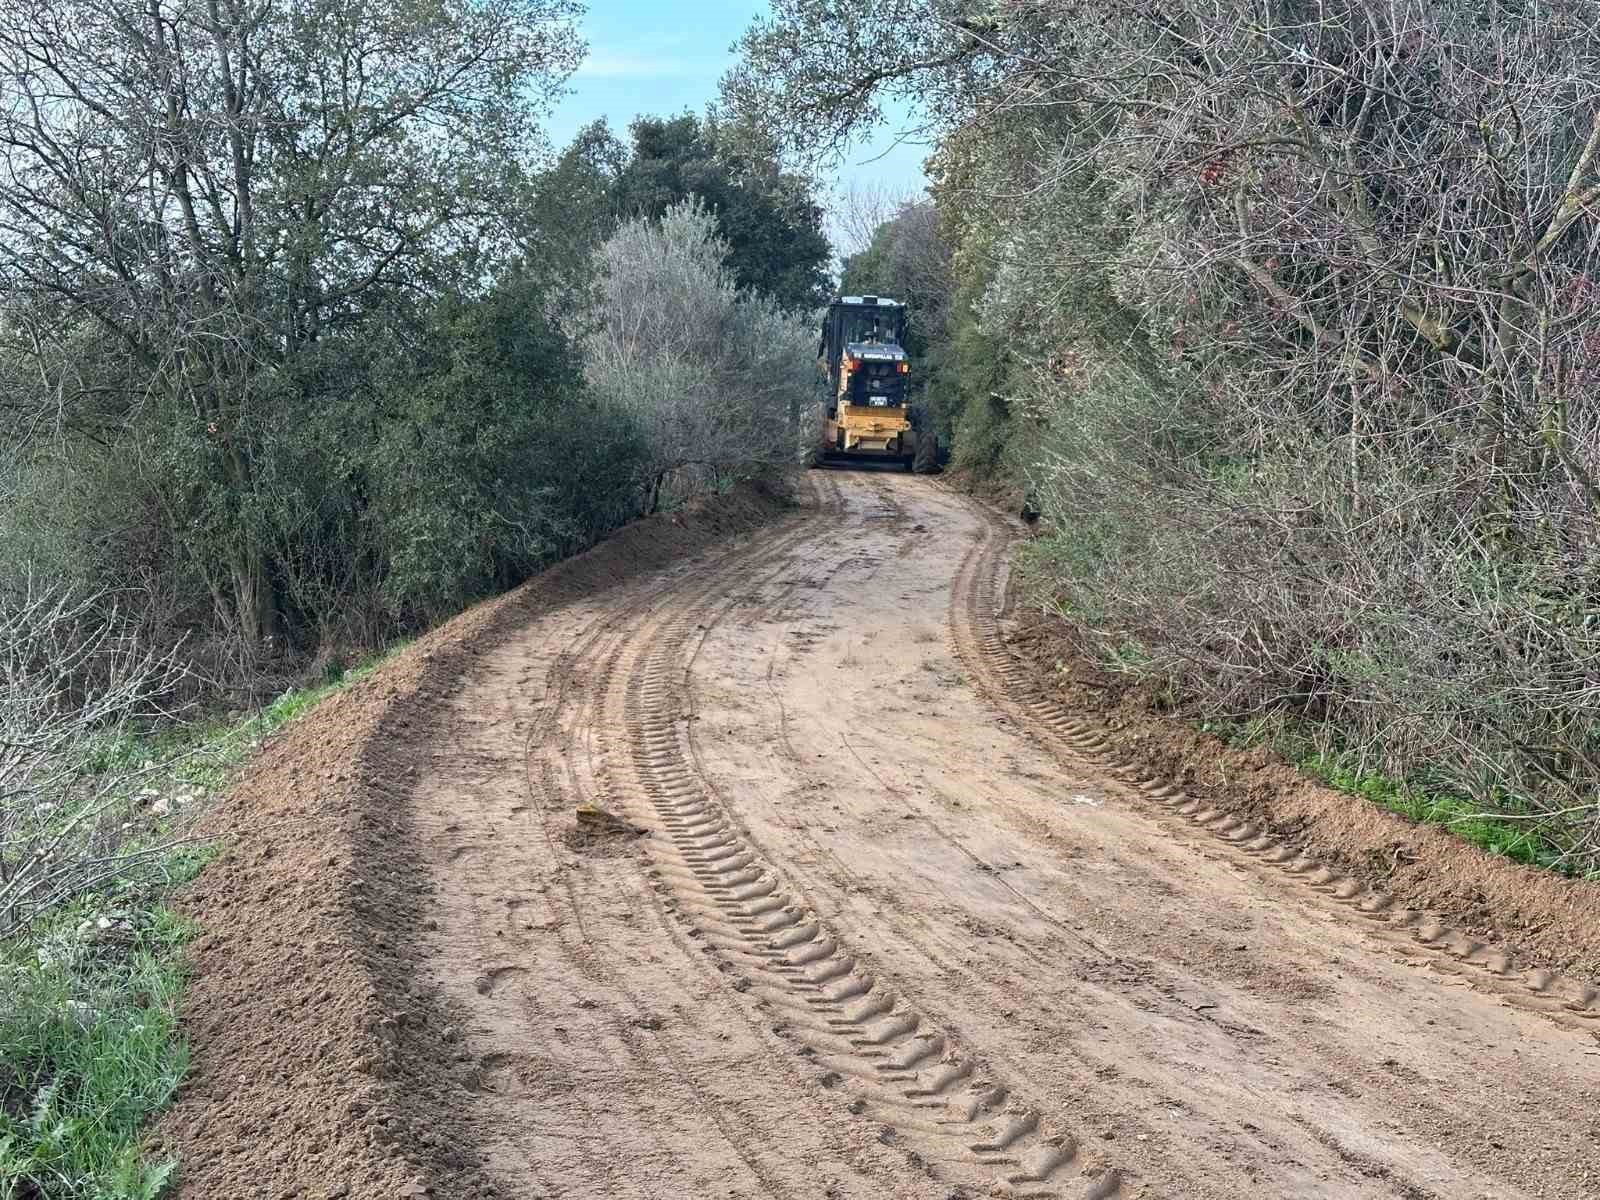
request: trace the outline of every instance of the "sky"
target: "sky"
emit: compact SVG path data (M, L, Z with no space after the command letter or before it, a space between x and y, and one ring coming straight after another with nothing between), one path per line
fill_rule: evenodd
M589 0L589 10L580 25L589 53L569 84L570 94L558 104L547 129L558 149L595 118L605 117L616 134L625 137L628 124L637 114L676 115L688 109L699 116L716 96L720 77L735 59L731 46L754 19L768 11L764 0ZM845 237L836 209L851 188L900 196L918 193L926 182L920 166L928 148L897 139L898 130L912 127L909 117L901 113L869 143L854 147L825 184L831 193L829 231L837 242Z

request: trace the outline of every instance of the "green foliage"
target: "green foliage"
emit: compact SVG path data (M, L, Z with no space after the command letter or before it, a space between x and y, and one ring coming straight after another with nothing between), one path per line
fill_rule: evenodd
M164 1193L175 1169L172 1161L146 1162L139 1141L144 1122L169 1102L188 1068L187 1052L177 1029L177 1005L184 977L181 951L189 932L163 908L124 910L106 904L90 903L60 916L30 945L0 945L0 1199L21 1200L36 1196L60 1200L153 1200Z
M968 471L981 479L994 479L1004 475L1011 432L1012 417L1009 405L1002 397L994 393L981 394L966 394L955 429L952 463L957 469Z
M822 231L822 213L807 177L783 170L775 148L747 130L687 114L673 118L640 117L631 125L632 155L617 177L612 194L613 211L619 219L660 219L671 208L695 196L716 216L719 234L729 247L727 265L738 287L766 292L786 308L808 310L825 300L830 245Z
M630 515L641 448L636 434L619 412L582 392L580 360L564 336L545 319L542 290L528 278L512 278L479 305L447 301L434 316L417 352L388 354L374 366L371 392L354 400L369 405L371 437L362 450L360 470L369 504L368 517L383 547L381 595L386 609L403 625L416 626L450 613L472 598L512 585ZM348 429L360 416L349 411L339 425Z
M638 421L647 443L652 512L668 480L703 488L731 467L792 462L799 417L815 395L815 332L811 320L785 309L769 294L739 289L731 269L731 251L712 213L695 198L669 208L660 221L637 217L624 223L597 254L596 273L601 279L597 323L585 340L587 379L596 402L612 403Z
M174 496L156 488L150 467L137 450L138 436L123 437L121 431L79 440L67 437L31 446L11 462L12 489L0 505L0 603L19 601L30 575L36 583L84 595L103 590L139 616L145 631L164 646L183 636L184 627L199 614L204 586L170 526Z
M182 642L210 676L245 674L263 656L310 655L319 647L372 646L430 622L594 542L659 498L660 460L685 457L661 444L683 431L644 428L639 408L587 389L579 342L590 332L600 292L595 251L616 230L618 212L655 209L693 192L716 204L729 270L782 301L749 299L730 329L715 332L758 378L769 375L766 360L795 358L788 315L768 308L813 300L827 248L807 182L786 173L748 129L688 119L638 123L632 153L600 123L583 131L549 168L521 188L523 208L511 223L525 255L457 288L443 275L418 277L416 289L366 294L370 302L247 371L228 411L211 411L155 379L108 334L89 323L53 349L51 389L82 386L111 399L74 408L60 438L1 439L0 591L18 588L29 570L50 581L100 587L138 613L146 637L160 646ZM23 339L8 348L0 337L0 375L44 394ZM788 404L788 382L755 398ZM693 386L723 386L725 370ZM726 395L749 393L737 380Z
M922 373L929 351L945 342L954 280L951 249L940 230L938 212L930 201L903 203L895 213L875 229L868 247L844 260L839 290L844 294L877 294L895 297L908 304L908 327L904 345Z
M415 337L441 296L479 295L557 224L529 202L544 146L537 124L581 54L571 0L211 6L203 37L175 37L164 9L80 0L18 0L0 30L0 118L10 171L0 181L0 272L8 281L0 324L0 374L17 420L0 429L0 453L63 459L81 481L84 461L137 478L127 513L140 522L111 558L146 574L128 585L165 590L167 558L175 554L202 593L170 605L163 622L225 624L251 654L281 648L284 619L269 534L283 523L285 493L273 436L295 423L304 360L399 327ZM293 522L322 517L313 497L290 496ZM85 510L98 520L117 519L98 488ZM34 60L46 52L58 84L44 81ZM148 545L128 546L133 534L154 529Z
M1200 731L1213 734L1237 750L1263 745L1302 771L1333 788L1422 824L1437 826L1486 851L1525 864L1581 876L1584 868L1570 838L1563 838L1526 800L1497 793L1480 801L1451 788L1448 783L1395 776L1371 765L1364 756L1342 749L1319 748L1315 742L1326 739L1326 731L1279 712L1241 720L1210 718L1199 723Z
M940 355L929 388L931 405L953 425L952 465L984 479L996 479L1015 474L1015 465L1010 456L1010 445L1017 426L1017 415L1007 397L1007 348L969 316L957 320L949 343Z
M96 582L133 601L152 640L166 644L230 611L211 599L230 592L243 540L264 558L276 627L287 644L309 651L318 644L370 646L426 624L593 542L639 512L645 451L639 426L624 410L584 391L580 354L557 323L561 306L545 281L522 272L509 274L480 300L446 297L415 320L374 326L364 337L328 337L261 381L249 422L224 429L155 399L146 422L131 424L109 450L90 443L37 446L23 462L19 503L0 516L0 545L49 578ZM247 487L239 487L229 461L241 440L252 445ZM20 582L0 568L0 588Z
M538 275L563 305L578 306L588 297L592 286L591 260L594 250L614 230L616 223L613 194L628 159L628 149L601 119L580 130L551 167L539 174L526 208L524 240L529 260L538 264Z
M878 294L900 298L887 266L888 222L876 230L872 241L867 248L843 259L838 291L842 294L849 295Z
M1123 529L1114 522L1085 520L1063 525L1053 524L1019 548L1016 560L1020 579L1037 596L1060 600L1069 594L1087 600L1089 595L1063 592L1062 580L1089 582L1102 572L1115 569L1116 560L1126 549L1122 537ZM1079 619L1091 621L1085 609L1073 609Z
M1482 849L1523 864L1563 870L1570 873L1577 869L1569 852L1547 835L1546 828L1526 804L1507 797L1496 797L1486 805L1454 792L1431 789L1364 768L1353 755L1334 753L1314 753L1296 761L1299 768L1334 787L1420 823L1439 826Z

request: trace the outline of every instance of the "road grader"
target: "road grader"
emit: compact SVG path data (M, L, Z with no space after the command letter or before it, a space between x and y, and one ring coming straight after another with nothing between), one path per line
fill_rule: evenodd
M886 296L841 296L827 307L819 347L819 368L827 381L827 394L821 417L820 439L813 460L829 462L897 462L908 469L931 470L936 458L932 429L915 427L908 404L910 363L904 347L906 304Z

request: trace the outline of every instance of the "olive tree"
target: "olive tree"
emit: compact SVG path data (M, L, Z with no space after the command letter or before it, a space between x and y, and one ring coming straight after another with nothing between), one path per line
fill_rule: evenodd
M647 509L655 508L665 482L693 467L712 474L749 463L792 463L799 414L812 403L816 384L813 322L790 313L762 293L738 289L727 266L728 248L711 213L694 200L672 206L659 221L637 219L624 223L595 256L601 294L592 329L584 340L589 385L597 395L635 414L645 435L649 456Z

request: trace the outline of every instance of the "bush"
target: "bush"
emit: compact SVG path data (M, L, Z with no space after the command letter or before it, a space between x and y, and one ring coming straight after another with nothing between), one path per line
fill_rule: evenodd
M814 324L784 311L773 299L737 288L726 266L728 247L718 234L715 219L696 200L671 207L659 222L638 219L625 223L596 255L602 295L585 341L587 380L594 396L632 415L642 430L648 451L649 509L655 508L668 481L704 486L729 469L757 463L793 463L796 428L815 402Z
M0 941L121 877L160 869L170 847L128 839L127 822L143 767L104 755L104 746L132 723L157 716L178 678L172 659L143 648L125 620L102 612L101 596L78 599L46 591L0 604Z

